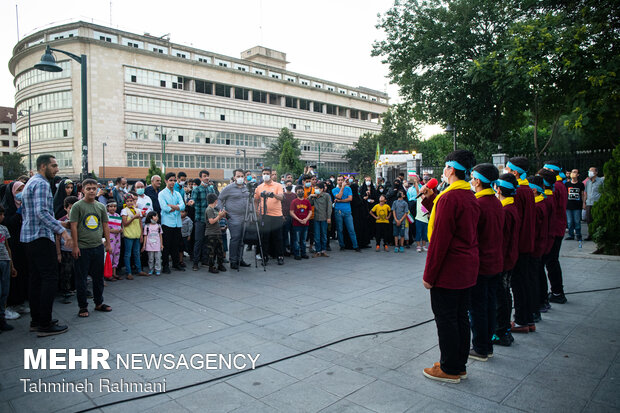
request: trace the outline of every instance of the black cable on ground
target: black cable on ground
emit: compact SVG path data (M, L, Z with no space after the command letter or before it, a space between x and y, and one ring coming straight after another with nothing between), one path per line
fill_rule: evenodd
M249 369L241 370L221 376L179 387L163 392L152 393L130 398L107 403L100 405L77 411L76 413L83 413L127 402L139 400L158 395L170 393L202 385L229 378L246 372L251 371L297 357L325 348L347 341L363 337L394 333L409 330L434 321L434 318L433 318L411 325L391 330L386 330L360 334L344 338L294 354L262 364L258 365L253 369ZM620 287L614 287L565 293L565 295L598 292L608 291L620 289Z

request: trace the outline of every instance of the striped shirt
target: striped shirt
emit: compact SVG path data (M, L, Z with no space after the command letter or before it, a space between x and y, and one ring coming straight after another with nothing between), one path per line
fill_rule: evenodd
M66 231L59 222L54 218L53 199L49 182L40 174L36 174L28 181L23 190L22 210L23 222L20 237L21 242L28 243L36 240L40 238L47 238L54 242L55 240L55 234L60 234Z

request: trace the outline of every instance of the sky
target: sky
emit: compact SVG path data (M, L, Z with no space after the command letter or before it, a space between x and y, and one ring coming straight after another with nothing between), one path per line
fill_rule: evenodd
M381 57L371 57L372 43L385 35L376 26L379 13L384 14L393 4L393 0L200 0L165 1L159 0L53 0L1 0L0 13L4 21L0 28L0 61L4 63L0 72L0 106L14 106L14 93L13 78L8 69L8 64L13 48L19 39L47 27L79 20L83 20L140 34L147 32L157 36L169 34L172 42L238 58L243 50L259 45L285 52L289 61L288 70L352 86L361 86L389 93L391 103L399 103L398 86L389 83L387 65L381 63ZM16 4L19 18L16 18Z

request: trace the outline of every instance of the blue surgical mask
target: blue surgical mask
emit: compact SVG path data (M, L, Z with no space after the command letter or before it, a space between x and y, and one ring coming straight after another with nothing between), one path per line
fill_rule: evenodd
M306 182L308 183L305 183L305 187L307 187L307 188L311 187L311 183L310 182Z
M16 200L21 202L22 201L23 193L24 192L20 192L15 195Z
M145 188L138 188L137 187L136 192L138 195L143 195L145 192Z
M349 183L353 183L354 181L354 179L353 178L349 178Z
M247 181L251 181L250 182L252 181L252 176L251 175L246 177Z

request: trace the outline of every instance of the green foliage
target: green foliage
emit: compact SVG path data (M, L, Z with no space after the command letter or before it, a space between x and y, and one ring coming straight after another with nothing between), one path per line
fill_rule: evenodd
M428 139L419 142L417 148L417 152L421 153L423 165L436 166L441 165L444 163L446 155L453 151L453 137L451 133L447 133L445 134L437 134Z
M9 154L5 154L0 157L0 164L3 168L4 180L13 180L17 179L20 175L26 175L28 171L27 170L26 166L22 163L22 159L25 155L16 152ZM33 169L34 167L34 161L33 163Z
M611 159L604 164L604 174L605 178L601 193L601 197L594 205L592 209L593 222L589 230L594 234L594 239L600 251L605 254L620 255L620 144L613 151Z
M348 150L344 157L348 162L351 170L372 176L374 176L374 163L377 143L379 139L378 135L370 133L366 133L359 138L357 142L353 146L353 148Z
M90 174L90 178L97 180L98 178L96 174L95 173L94 169L93 169Z
M153 158L152 157L150 161L150 165L146 179L146 184L149 185L151 184L151 177L155 175L159 175L162 179L164 178L162 170L156 164Z
M284 141L281 153L280 152L279 162L276 169L280 174L289 172L293 174L294 177L302 173L304 168L302 163L299 158L300 153L294 149L293 144L291 139Z
M299 140L295 138L293 133L287 128L282 128L276 142L270 145L270 148L264 154L265 161L264 165L267 167L274 167L279 164L281 155L283 151L286 142L290 142L293 156L299 160L301 156L301 151L299 147Z

